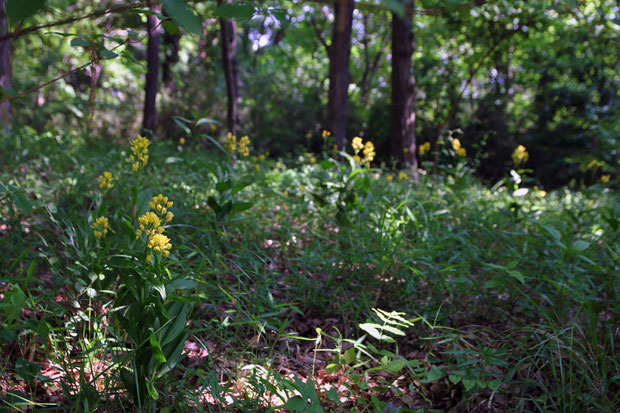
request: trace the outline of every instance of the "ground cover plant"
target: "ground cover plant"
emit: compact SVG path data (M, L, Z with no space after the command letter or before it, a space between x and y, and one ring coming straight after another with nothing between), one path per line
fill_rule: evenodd
M619 407L618 304L620 199L603 184L580 191L560 190L549 193L500 183L492 190L481 185L467 172L466 161L453 151L454 166L441 176L425 177L412 186L410 176L362 164L343 152L339 162L329 153L273 162L242 148L232 163L230 139L203 151L196 142L151 141L140 137L130 144L85 141L53 130L43 134L15 135L23 156L2 158L2 375L3 409L79 410L358 411L611 411Z
M612 0L217 0L0 0L0 411L99 412L620 412L620 158L620 82L617 51L620 11Z

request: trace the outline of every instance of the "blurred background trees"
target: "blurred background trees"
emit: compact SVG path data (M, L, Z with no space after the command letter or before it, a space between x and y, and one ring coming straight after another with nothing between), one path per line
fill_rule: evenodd
M550 188L578 180L595 180L597 173L617 174L620 131L618 52L620 17L617 2L608 0L551 1L545 0L440 0L295 1L291 0L234 2L165 0L132 2L67 0L0 0L0 120L14 129L84 128L91 113L93 137L100 133L124 141L142 129L153 131L157 137L177 139L185 133L173 117L216 119L222 125L214 131L204 124L197 128L218 138L229 131L253 136L256 147L277 156L324 149L323 130L330 130L341 148L355 136L374 140L379 162L417 165L430 171L432 162L442 163L441 150L455 136L467 150L467 158L481 178L493 184L513 166L510 154L519 143L527 147L530 157L527 164L539 182ZM428 141L437 155L420 156L416 148ZM599 172L586 174L596 160Z

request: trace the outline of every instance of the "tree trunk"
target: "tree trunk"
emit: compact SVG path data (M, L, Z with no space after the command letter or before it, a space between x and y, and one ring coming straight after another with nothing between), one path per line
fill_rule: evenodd
M12 88L11 46L10 39L0 40L0 87L5 89L6 92ZM0 123L7 125L10 123L11 115L11 105L10 100L5 100L0 103ZM0 36L8 34L8 25L6 11L6 4L7 0L0 0Z
M238 110L239 90L239 81L238 66L236 56L237 52L236 37L236 24L234 20L230 19L220 19L220 23L222 40L222 60L224 69L227 92L227 123L228 131L234 135L237 135L240 129L240 123Z
M413 31L413 18L414 0L407 0L405 4L406 12L404 18L392 14L392 113L392 127L391 148L392 156L399 162L412 167L414 176L417 180L417 164L415 130L415 79L413 70L412 59L415 43Z
M354 4L354 0L334 0L334 20L331 43L328 50L329 60L329 79L327 127L334 137L339 149L344 150L346 146L346 132L348 112L348 89L350 81L349 60L351 48L351 38Z
M181 35L179 33L175 34L170 34L165 31L163 41L165 49L165 55L162 70L162 82L169 94L174 88L174 78L172 70L173 65L179 62L179 43ZM164 15L168 16L168 14L164 11Z
M159 63L160 34L159 21L155 15L148 15L147 20L148 39L147 48L147 69L145 89L144 115L143 120L143 133L149 136L154 134L156 127L157 108L156 104L156 100L158 89Z

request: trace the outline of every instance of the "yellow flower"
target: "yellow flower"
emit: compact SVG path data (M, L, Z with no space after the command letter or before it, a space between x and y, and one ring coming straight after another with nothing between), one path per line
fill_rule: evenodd
M136 238L138 238L144 233L148 237L156 233L160 233L164 231L164 229L161 225L161 221L159 217L153 211L147 212L138 219L139 224L139 228L136 232Z
M303 191L305 190L305 186L304 185L300 185L298 189L299 191Z
M185 145L186 141L184 137L181 137L179 140L179 144L181 145Z
M390 174L386 176L386 180L388 181L392 181L393 180L393 176L394 175Z
M139 136L130 143L131 150L133 154L129 157L132 164L132 171L137 172L140 168L145 167L148 161L148 148L151 143L147 138L137 135Z
M425 142L424 144L420 145L420 147L418 149L419 155L422 156L430 150L430 142Z
M512 155L512 159L515 164L519 165L519 164L527 162L529 158L529 155L526 149L523 145L519 145L514 151Z
M370 164L374 159L375 153L375 149L374 145L371 141L367 141L364 146L363 151L364 157L364 161L367 166L371 165Z
M212 123L211 122L210 127L211 131L215 131L217 128L216 124Z
M255 167L256 171L260 171L260 165L256 164L255 163Z
M250 150L250 140L248 136L244 136L239 140L238 147L238 151L242 156L247 157L249 156Z
M174 205L174 203L168 200L168 197L166 197L161 194L153 197L151 202L149 202L149 207L154 210L158 211L161 216L165 216L168 211L166 211Z
M608 183L610 180L610 175L608 174L604 175L603 174L600 178L601 183Z
M403 150L403 151L406 155L409 151L409 148L408 147L404 147Z
M237 146L236 136L232 135L232 133L228 132L224 142L224 147L231 155L235 153Z
M328 130L323 130L322 133L322 138L325 139L330 136L331 136L331 132L327 131Z
M539 197L545 197L547 193L543 190L542 189L541 191L537 185L534 185L532 189L536 192Z
M453 139L451 144L454 151L457 152L461 147L461 143L459 139L455 138L456 139Z
M265 154L260 154L262 155L259 155L258 159L261 161L264 161L266 157Z
M401 171L400 171L398 175L398 179L399 181L406 180L408 179L408 175L405 172Z
M169 251L172 247L170 240L167 236L160 233L156 233L150 236L147 244L149 248L153 250L164 254L165 258L169 256Z
M315 164L317 161L315 157L313 156L311 156L309 161L310 161L311 164Z
M107 171L104 171L102 175L98 176L99 182L100 180L99 188L100 188L104 190L111 189L113 186L113 180L112 173Z
M100 217L95 220L95 221L91 226L91 228L95 231L93 231L95 236L99 239L107 234L108 231L110 227L109 226L109 222L107 218L105 217Z
M356 163L361 163L361 159L360 156L356 155L355 154L352 158L354 159Z
M603 165L603 162L597 160L593 160L588 164L587 169L591 169L595 170L599 168L599 167Z
M457 155L461 157L466 157L466 149L462 147L457 150Z
M352 145L354 152L355 153L356 153L362 149L363 149L364 146L361 138L357 136L355 137L354 137L352 141Z

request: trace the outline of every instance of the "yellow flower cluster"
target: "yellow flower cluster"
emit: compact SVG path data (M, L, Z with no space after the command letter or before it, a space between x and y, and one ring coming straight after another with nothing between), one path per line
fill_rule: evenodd
M354 150L354 154L353 158L356 162L361 163L369 167L375 156L375 149L374 144L370 141L366 141L365 145L360 137L354 137L351 144ZM361 151L363 155L363 159L360 157L359 152Z
M405 172L401 171L400 171L398 175L398 180L400 181L404 180L408 180L408 176Z
M352 141L352 146L355 153L356 153L363 149L364 145L361 137L354 137Z
M607 184L610 180L610 175L608 174L604 175L603 174L600 178L601 183Z
M419 146L418 151L420 156L422 156L430 150L430 142L427 142Z
M165 257L169 256L170 252L169 252L172 247L170 240L167 236L160 233L157 233L150 237L148 241L148 247L158 252L162 253Z
M95 221L91 226L91 228L95 231L93 231L95 236L99 239L107 234L107 233L109 229L110 228L108 219L105 217L100 217L95 220Z
M148 139L139 135L139 136L130 143L131 149L133 153L129 158L132 163L132 171L137 172L141 167L145 167L148 161L148 147L151 143Z
M452 140L451 144L454 151L457 152L461 149L461 143L459 139L456 138Z
M386 178L387 181L391 181L393 180L393 176L391 173L387 175Z
M512 155L512 159L514 163L518 165L522 163L526 163L529 158L529 155L526 149L523 145L519 145L514 151Z
M466 150L463 146L456 151L457 155L461 157L466 157L467 155Z
M317 162L316 157L312 156L311 156L309 160L311 164L315 164Z
M322 137L323 139L327 139L330 135L331 137L331 132L326 130L323 130L322 133Z
M98 176L99 182L100 180L99 188L103 189L104 190L111 189L113 186L113 180L112 173L108 171L104 171L102 175Z
M371 141L367 141L364 146L363 151L364 157L364 161L369 167L370 163L374 160L375 153L375 149L374 145Z
M179 140L179 144L181 145L185 145L186 141L187 140L183 137L182 136Z
M169 252L171 245L167 236L163 235L164 229L163 225L171 221L174 215L168 210L173 206L173 202L169 200L161 194L152 198L152 202L149 202L149 206L153 211L147 212L139 218L139 229L135 232L138 239L143 233L147 238L147 246L156 251L163 253L165 257L169 257Z
M250 152L250 140L248 136L247 135L242 137L239 141L238 146L238 151L242 156L247 157L249 156Z
M603 166L603 162L595 159L588 164L587 169L590 169L595 170L602 166Z
M224 147L228 153L229 152L232 156L235 153L237 146L236 136L232 135L232 133L228 132L224 141Z

